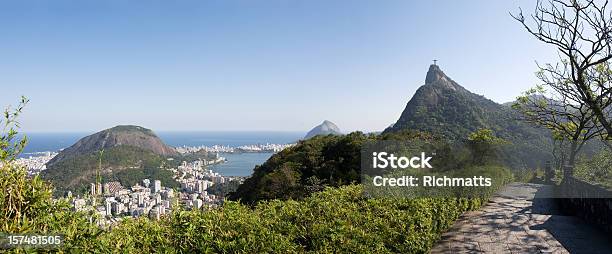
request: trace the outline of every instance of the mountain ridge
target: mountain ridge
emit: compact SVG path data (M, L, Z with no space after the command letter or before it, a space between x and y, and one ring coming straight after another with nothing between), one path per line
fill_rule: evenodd
M519 167L523 165L536 166L549 159L550 131L546 129L526 123L520 120L520 113L507 105L499 104L483 96L471 92L450 78L436 65L430 65L425 80L425 84L419 87L407 104L397 122L386 129L382 133L394 133L409 130L425 131L452 140L462 141L467 139L471 133L480 129L491 129L496 136L504 139L513 144L505 149L507 153L503 155L504 159L512 163L512 167Z
M466 137L471 132L483 128L492 129L497 132L502 132L508 129L509 125L513 125L518 116L512 109L497 103L483 96L471 92L450 78L436 65L431 65L426 75L425 84L418 88L414 95L408 102L397 122L385 130L384 133L399 131L403 129L413 129L438 132L442 129L447 129L440 133L450 138L457 139ZM521 127L526 127L521 123L515 123Z

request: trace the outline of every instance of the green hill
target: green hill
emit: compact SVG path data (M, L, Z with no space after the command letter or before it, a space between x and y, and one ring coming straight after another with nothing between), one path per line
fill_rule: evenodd
M122 125L101 131L85 137L81 139L71 146L63 150L46 165L49 166L66 159L98 151L105 149L123 145L136 147L147 150L159 155L166 156L177 155L175 149L165 144L157 137L153 131L139 126L127 125Z
M166 145L151 130L137 126L125 125L107 129L83 138L70 147L62 151L47 164L47 169L40 174L45 179L50 180L59 191L65 191L70 190L80 192L85 192L91 183L95 182L98 170L99 171L103 182L118 181L124 186L131 186L146 178L160 180L164 186L175 187L180 186L172 177L172 172L163 169L177 161L168 161L167 157L179 155L173 148ZM102 157L102 170L99 170L100 151L104 150Z
M361 148L364 142L375 140L374 135L366 135L360 132L355 132L345 135L318 135L306 140L302 140L295 146L284 150L274 155L262 165L256 167L251 177L246 179L236 192L230 194L230 198L235 200L240 199L246 203L253 203L260 200L277 199L300 199L314 192L322 190L324 186L340 186L360 181L361 160Z
M102 158L102 169L100 173L103 182L118 181L124 186L131 186L146 178L160 180L164 186L175 187L181 186L172 178L173 173L162 168L170 166L166 158L147 150L132 146L125 146L124 145L105 149ZM92 152L85 154L71 157L52 164L49 168L41 173L43 179L50 180L57 189L61 192L70 190L82 193L87 191L89 184L95 182L96 178L99 160L99 152Z

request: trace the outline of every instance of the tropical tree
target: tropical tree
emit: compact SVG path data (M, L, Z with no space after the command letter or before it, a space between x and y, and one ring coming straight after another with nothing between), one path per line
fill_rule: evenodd
M538 40L555 47L559 54L560 64L539 66L540 81L544 77L552 82L545 82L546 86L550 87L561 96L563 105L574 108L572 112L579 111L589 118L593 118L606 133L600 136L607 140L612 139L612 121L611 116L612 92L612 73L609 62L612 57L612 12L607 9L608 1L582 0L556 0L544 1L538 0L533 14L527 19L524 15L522 10L512 16L531 34ZM578 127L575 133L582 133Z

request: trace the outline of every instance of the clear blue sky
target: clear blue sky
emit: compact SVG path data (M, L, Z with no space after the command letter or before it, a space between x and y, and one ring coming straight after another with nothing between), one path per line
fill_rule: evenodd
M25 131L94 131L120 124L137 124L159 131L176 130L270 130L305 131L326 119L333 121L344 131L360 130L369 131L381 130L396 121L413 93L424 81L429 64L435 57L446 74L468 89L498 102L511 101L522 91L534 85L535 60L544 62L554 60L555 51L531 38L509 15L521 6L526 10L533 10L533 1L381 1L283 0L199 1L64 1L0 1L0 105L15 104L22 94L31 99L21 121Z

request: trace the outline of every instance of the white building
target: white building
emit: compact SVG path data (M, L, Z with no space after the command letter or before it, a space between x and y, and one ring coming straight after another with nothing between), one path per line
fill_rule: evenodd
M92 196L96 196L96 185L95 183L91 183L90 186L90 195Z
M194 206L196 209L200 209L203 205L203 201L200 199L196 199L194 202Z
M105 207L106 215L110 216L112 215L111 210L112 212L112 202L110 201L106 201L105 203Z
M145 179L141 182L143 182L143 186L148 188L150 185L150 180L149 179Z
M141 207L144 205L144 197L143 195L139 193L137 199L138 197L138 206Z
M115 202L112 204L111 210L114 215L122 214L124 211L125 210L124 205L123 203Z
M202 193L203 192L205 188L203 182L205 181L199 180L197 182L196 180L195 187L195 192L200 193Z
M161 182L160 180L156 180L154 181L153 192L157 193L161 191Z

